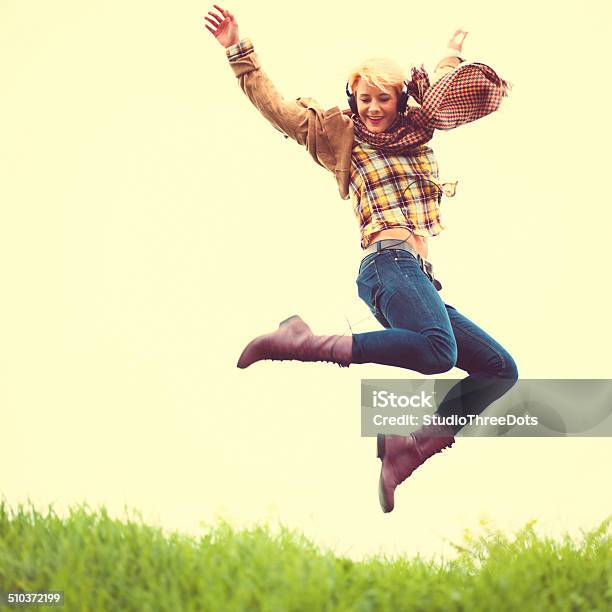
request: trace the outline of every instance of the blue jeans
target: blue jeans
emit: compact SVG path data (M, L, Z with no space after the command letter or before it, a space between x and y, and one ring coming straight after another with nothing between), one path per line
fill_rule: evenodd
M450 305L443 302L430 279L421 268L415 256L408 251L396 249L385 249L368 256L362 261L357 279L359 297L366 302L375 318L387 329L353 335L353 363L376 363L410 369L425 374L435 374L445 372L456 366L468 373L467 377L453 386L435 412L443 416L478 414L512 387L518 379L517 366L508 352L493 338ZM462 426L453 427L455 434Z

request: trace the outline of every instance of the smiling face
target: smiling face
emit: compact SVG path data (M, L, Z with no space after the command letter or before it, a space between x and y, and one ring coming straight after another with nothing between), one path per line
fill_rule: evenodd
M359 79L355 93L359 117L370 132L379 133L383 132L390 127L398 115L397 110L398 93L394 87L389 86L386 91L374 86L369 85L364 79Z

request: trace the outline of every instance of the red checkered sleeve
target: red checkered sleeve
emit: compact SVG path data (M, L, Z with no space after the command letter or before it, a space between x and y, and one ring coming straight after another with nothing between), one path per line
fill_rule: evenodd
M423 95L422 108L428 119L427 123L431 127L443 130L449 130L461 125L474 121L499 109L503 97L509 96L510 84L499 77L495 71L487 65L479 63L462 64L455 70L444 76L434 85L427 88Z

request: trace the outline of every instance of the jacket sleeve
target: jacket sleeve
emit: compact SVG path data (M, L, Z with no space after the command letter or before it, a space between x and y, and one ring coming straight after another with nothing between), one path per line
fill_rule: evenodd
M262 69L252 43L249 38L244 38L238 43L226 49L227 56L241 88L253 104L270 123L287 137L290 137L302 145L307 145L309 119L311 115L307 106L299 103L300 97L295 101L287 101L278 92L273 84Z

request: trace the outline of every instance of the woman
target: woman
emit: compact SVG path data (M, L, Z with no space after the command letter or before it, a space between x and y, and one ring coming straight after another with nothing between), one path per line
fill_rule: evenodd
M453 195L453 185L439 183L437 163L428 142L436 129L448 130L496 111L510 86L489 67L479 63L465 63L460 54L467 31L458 30L449 42L447 56L438 64L432 85L424 68L413 68L411 81L406 81L399 67L389 60L371 59L354 69L347 84L350 110L322 109L312 98L285 101L263 71L250 39L239 39L237 21L231 13L214 4L219 14L209 10L206 27L226 49L227 57L243 91L273 126L305 147L316 162L334 174L342 199L351 198L359 224L364 255L357 279L358 293L385 330L344 336L316 336L297 314L280 323L278 330L252 340L243 351L237 365L242 369L259 360L329 361L346 368L352 363L376 363L406 368L426 374L443 373L456 366L469 374L451 389L436 411L439 416L478 414L509 390L519 378L515 362L503 346L437 295L441 287L427 258L427 237L440 233L439 203L443 192ZM429 457L454 443L454 436L462 426L425 426L407 436L378 435L378 456L382 462L379 484L379 499L384 513L393 510L395 488Z

